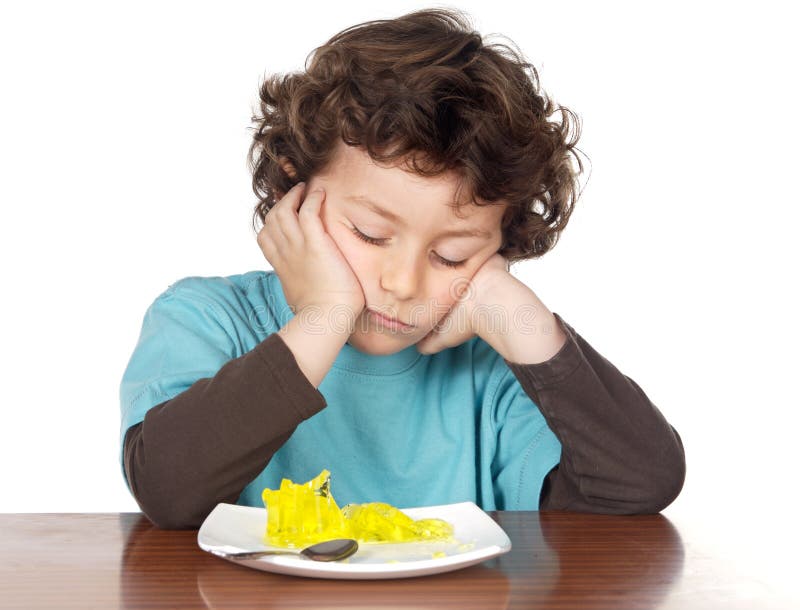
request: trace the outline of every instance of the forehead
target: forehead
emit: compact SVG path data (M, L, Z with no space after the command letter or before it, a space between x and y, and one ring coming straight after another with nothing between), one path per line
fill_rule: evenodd
M327 181L335 185L339 197L349 205L368 210L398 225L405 225L406 219L415 224L420 220L412 215L423 213L428 217L432 214L448 224L458 224L460 231L451 231L457 233L477 235L484 233L483 227L496 224L506 206L504 201L490 203L481 201L481 205L475 205L465 182L457 172L452 171L433 176L422 176L413 172L401 162L390 165L377 163L361 148L349 146L340 140L331 162L320 175Z

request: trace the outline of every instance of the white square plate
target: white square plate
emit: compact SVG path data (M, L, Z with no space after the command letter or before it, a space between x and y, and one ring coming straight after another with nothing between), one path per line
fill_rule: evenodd
M443 519L453 525L455 542L397 543L360 543L358 551L347 559L336 562L317 562L298 555L269 556L248 560L229 559L229 561L260 570L299 576L336 579L377 579L410 577L448 572L476 564L511 550L511 542L501 527L473 502L402 509L412 519L431 518ZM221 503L206 518L198 533L198 545L205 551L234 552L276 549L263 543L266 525L266 509ZM433 557L441 551L445 556Z

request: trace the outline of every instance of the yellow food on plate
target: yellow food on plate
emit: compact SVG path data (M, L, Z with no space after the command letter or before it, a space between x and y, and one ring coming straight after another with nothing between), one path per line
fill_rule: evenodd
M373 543L452 540L453 526L441 519L426 519L414 520L398 509L386 503L378 502L359 504L350 504L340 509L333 498L330 488L330 472L324 469L317 477L303 484L297 484L284 478L278 490L264 489L262 495L267 512L266 542L271 545L292 548L300 548L323 541L338 538L354 538L360 542Z
M398 509L388 504L379 502L362 504L351 504L344 507L342 512L351 528L355 538L364 542L400 542L450 539L453 529L449 523L438 519L429 519L413 520Z
M265 540L270 545L297 548L304 547L321 541L339 538L351 538L349 526L330 492L330 472L324 469L317 477L303 484L296 484L288 479L283 479L278 490L264 489L262 493L262 499L267 510L267 524Z

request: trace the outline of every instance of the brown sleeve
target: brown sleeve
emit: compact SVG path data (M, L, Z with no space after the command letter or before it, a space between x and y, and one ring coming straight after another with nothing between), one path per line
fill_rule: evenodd
M148 410L142 422L128 429L124 439L123 465L130 488L143 513L158 527L169 529L197 528L218 502L235 503L242 491L265 467L273 455L290 436L299 423L323 409L327 404L322 394L312 385L299 368L292 352L277 333L273 333L248 353L225 364L213 378L201 378L185 391L169 400Z
M540 510L556 509L583 512L623 514L655 513L661 511L675 499L682 488L685 476L685 454L680 436L636 383L619 371L593 348L558 315L554 314L567 335L567 341L558 353L545 363L522 364L505 361L526 393L538 406L549 426L562 444L560 464L547 475L540 499Z

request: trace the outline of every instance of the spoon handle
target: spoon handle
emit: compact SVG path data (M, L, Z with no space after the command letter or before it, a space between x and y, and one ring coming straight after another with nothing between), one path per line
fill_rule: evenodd
M300 556L300 551L278 550L235 552L231 553L218 550L209 550L213 554L224 558L241 559L241 560L254 559L266 556L281 555L296 555Z
M291 550L270 550L235 552L228 552L215 549L209 551L216 555L228 559L250 560L266 556L279 555L292 555L315 561L339 561L352 555L358 550L358 542L353 539L333 539L309 546L299 551Z

